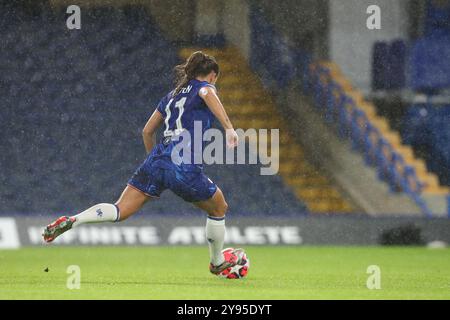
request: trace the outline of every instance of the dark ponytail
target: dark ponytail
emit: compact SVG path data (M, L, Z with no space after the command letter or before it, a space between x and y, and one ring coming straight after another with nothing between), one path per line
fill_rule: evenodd
M219 66L216 61L214 57L207 55L200 51L196 51L182 64L178 65L174 68L176 75L176 88L173 94L174 96L180 92L181 88L187 85L190 80L194 79L199 76L204 76L208 75L213 70L218 76L219 72Z

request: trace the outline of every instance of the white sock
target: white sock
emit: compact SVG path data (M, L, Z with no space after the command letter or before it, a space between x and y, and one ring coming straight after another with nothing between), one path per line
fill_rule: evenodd
M206 237L209 245L210 257L211 262L214 266L218 266L224 262L224 258L222 252L225 234L225 218L220 218L212 217L208 216L206 224Z
M118 208L116 205L107 203L102 203L93 206L90 208L72 217L77 218L73 225L73 228L83 224L88 223L113 222L119 221L120 217L120 213Z

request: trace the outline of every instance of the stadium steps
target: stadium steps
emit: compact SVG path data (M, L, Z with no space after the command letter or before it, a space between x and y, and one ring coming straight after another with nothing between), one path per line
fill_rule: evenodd
M337 83L345 90L348 95L352 97L356 105L362 109L372 124L381 132L383 136L403 158L406 164L412 166L415 170L419 179L424 185L423 193L431 195L444 195L450 193L450 188L440 185L437 175L427 169L426 164L424 160L415 156L411 146L403 144L399 132L391 129L389 123L385 118L378 115L374 106L365 100L361 92L353 87L349 80L344 76L342 74L338 65L332 62L321 62L321 64L325 66L330 70L330 74Z
M257 129L286 128L286 124L279 114L271 96L264 89L259 79L250 69L246 61L236 49L232 48L219 49L203 48L182 48L179 56L185 60L193 52L199 50L211 55L215 56L221 67L221 74L218 85L219 94L236 128L241 128L245 130L251 128ZM321 175L304 157L303 149L292 137L287 130L279 130L279 162L280 166L279 173L287 185L291 187L298 198L305 203L309 210L314 213L337 213L352 212L353 209L349 202L344 199L340 193L325 176Z
M352 205L360 212L373 216L381 216L389 214L395 214L400 216L404 214L422 216L423 214L420 209L409 196L403 193L394 193L390 192L388 184L379 179L376 169L372 166L368 166L361 154L353 151L350 141L341 139L333 128L324 121L322 114L318 113L311 99L306 96L302 95L298 87L294 86L286 91L285 111L290 115L292 133L298 137L307 157L317 160L322 169L330 175L335 183L351 200ZM290 177L291 183L303 184L302 177ZM313 177L303 177L307 179L316 179Z

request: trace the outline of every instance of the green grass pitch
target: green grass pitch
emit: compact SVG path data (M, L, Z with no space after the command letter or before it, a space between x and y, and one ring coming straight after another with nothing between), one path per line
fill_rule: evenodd
M251 262L249 275L246 279L238 280L220 279L208 273L208 252L206 247L66 247L49 246L40 248L25 248L15 251L0 250L0 299L450 299L450 249L366 247L263 247L249 246L245 248ZM381 290L368 290L365 283L370 275L366 273L368 265L378 265L381 271ZM81 289L69 290L66 286L68 276L66 272L69 265L78 265L81 269Z

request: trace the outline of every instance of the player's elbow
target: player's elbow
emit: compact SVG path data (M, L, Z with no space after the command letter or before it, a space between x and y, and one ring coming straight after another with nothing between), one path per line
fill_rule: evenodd
M147 129L149 128L144 128L142 131L142 136L146 137L150 137L153 136L154 133L153 130Z

